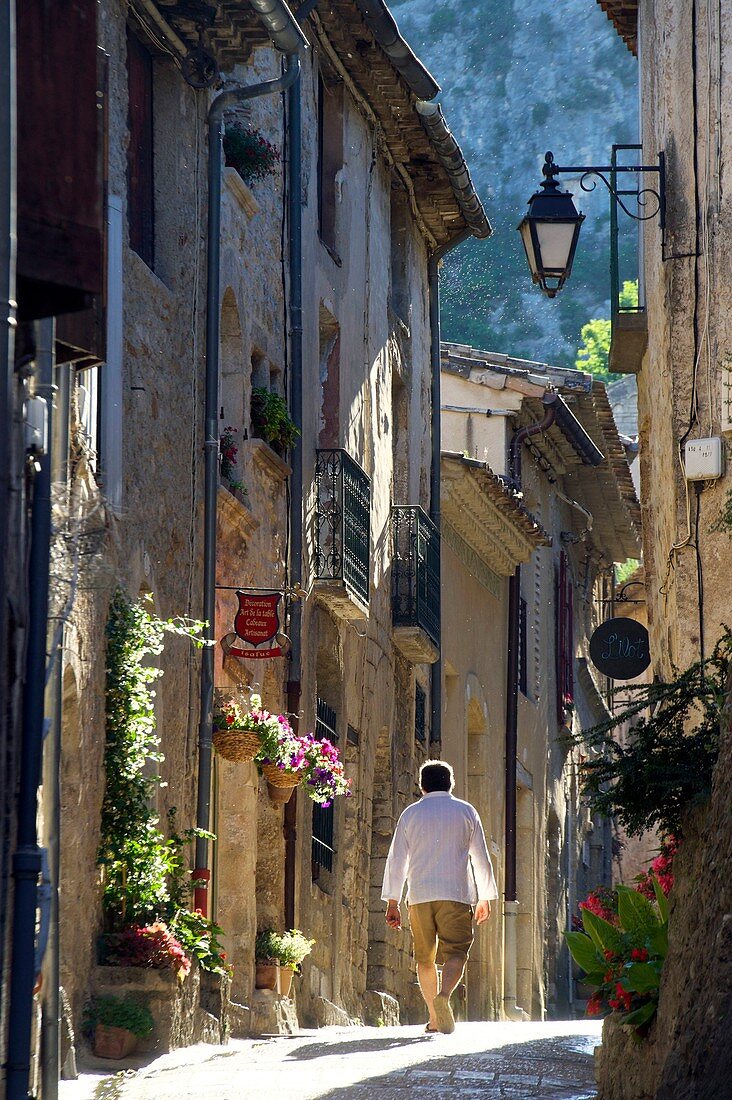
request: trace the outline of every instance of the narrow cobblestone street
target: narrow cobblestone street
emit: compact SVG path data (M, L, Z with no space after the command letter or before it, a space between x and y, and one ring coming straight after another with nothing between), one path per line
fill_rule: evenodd
M600 1025L583 1021L517 1024L493 1023L461 1024L452 1036L426 1036L421 1028L327 1028L273 1039L234 1041L227 1047L196 1046L158 1058L143 1069L123 1077L96 1070L61 1085L60 1100L223 1100L307 1100L337 1098L352 1100L395 1100L405 1096L432 1100L446 1096L456 1100L491 1100L501 1098L555 1100L590 1100L594 1095L593 1049L600 1042Z

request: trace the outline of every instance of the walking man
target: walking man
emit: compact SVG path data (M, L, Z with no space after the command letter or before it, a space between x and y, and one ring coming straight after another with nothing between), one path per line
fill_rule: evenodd
M491 900L498 896L492 866L479 816L473 805L453 797L454 778L452 766L440 761L426 761L420 769L420 786L423 797L403 812L395 830L385 868L382 897L387 902L386 921L391 928L401 929L400 903L405 882L407 886L407 902L420 988L429 1012L428 1032L452 1033L455 1025L449 998L461 978L473 940L473 916L477 925L485 922L491 914ZM441 988L439 992L436 961L442 965Z

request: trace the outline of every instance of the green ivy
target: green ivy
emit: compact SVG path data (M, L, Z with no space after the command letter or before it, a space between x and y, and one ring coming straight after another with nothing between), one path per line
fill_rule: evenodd
M732 658L732 633L726 628L709 659L693 664L671 682L621 688L624 694L631 693L634 701L606 721L577 735L573 740L576 745L588 744L600 751L581 766L583 790L593 811L616 819L632 836L657 827L663 835L680 835L683 812L693 804L706 800L711 790L713 768L718 754L721 716L727 695ZM627 722L633 726L623 746L615 740L614 735Z
M158 828L158 814L150 807L155 793L163 783L157 774L145 775L146 765L163 761L156 730L154 684L163 672L147 662L149 657L161 654L167 633L188 638L199 647L204 623L181 618L161 620L151 611L145 598L133 603L120 588L113 597L107 629L105 785L98 861L105 871L103 900L107 927L111 931L133 922L142 922L167 915L171 905L171 885L180 887L182 844L196 834L196 829L173 835L167 840Z

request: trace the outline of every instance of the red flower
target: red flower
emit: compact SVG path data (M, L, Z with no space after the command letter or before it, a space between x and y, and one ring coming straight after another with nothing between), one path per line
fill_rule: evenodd
M644 948L642 949L633 949L631 952L631 960L638 962L646 962L649 957L649 952Z
M602 1010L602 1000L600 994L596 993L591 996L588 1002L586 1011L588 1016L596 1016L600 1014Z

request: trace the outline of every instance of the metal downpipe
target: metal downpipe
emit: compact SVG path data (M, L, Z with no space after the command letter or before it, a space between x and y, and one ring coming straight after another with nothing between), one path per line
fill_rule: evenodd
M18 733L10 714L9 603L6 595L11 585L12 562L15 555L9 544L9 535L15 518L20 515L20 508L12 503L12 498L21 499L16 472L12 441L14 437L14 362L16 315L16 119L15 4L10 2L0 5L0 426L0 579L0 693L8 702L0 715L0 742L3 746L17 743ZM0 867L0 973L5 973L6 931L10 896L8 864L3 857ZM0 846L9 845L11 836L8 821L0 827ZM13 768L8 767L2 789L10 794ZM4 1030L6 1006L0 1006L0 1028Z
M428 262L428 281L431 360L431 439L432 447L430 477L430 516L439 534L441 521L440 463L441 459L441 378L439 265L443 257L472 235L472 230L468 227L431 253ZM442 656L430 667L430 744L441 744L442 690ZM440 578L439 595L439 618L441 622L441 606L442 582ZM442 558L440 554L440 570Z
M505 737L505 855L504 878L504 982L503 1011L506 1018L513 1020L528 1019L527 1015L517 1004L517 932L516 925L518 913L516 858L517 795L516 788L517 773L519 649L521 569L518 564L509 581L507 640L507 671ZM550 428L556 417L555 402L550 404L542 421L519 430L512 439L509 454L509 472L514 488L521 489L521 448L527 439L544 432Z
M45 453L37 459L40 469L33 478L30 527L30 549L27 575L28 595L28 622L23 695L23 722L17 804L17 841L12 863L12 872L15 886L13 904L13 944L10 985L6 1078L7 1100L26 1100L28 1095L34 986L36 977L35 947L38 880L41 869L41 852L37 836L38 791L41 775L44 723L44 691L48 619L49 568L51 533L51 465L50 442L52 436L54 319L47 319L35 323L37 380L35 392L47 402L47 441Z
M289 398L291 418L302 429L302 371L303 349L302 270L302 130L301 85L298 80L289 87L287 94L288 159L287 198L288 206L290 357ZM290 546L289 569L290 587L297 587L302 582L302 547L303 451L301 434L296 441L291 454L290 507ZM284 808L283 831L285 844L284 899L285 926L291 928L296 926L296 879L297 793L296 789ZM289 635L291 644L287 699L288 709L294 729L298 730L301 689L301 646L302 602L294 598L290 605Z
M256 98L285 91L297 80L300 72L299 55L287 55L284 73L278 78L221 92L212 103L208 115L209 152L208 159L208 190L206 340L204 459L204 542L203 601L204 637L207 643L203 651L201 673L197 814L197 828L208 831L210 822L212 760L212 722L214 671L216 557L216 531L219 445L218 432L219 356L220 328L220 232L221 220L222 120L224 111L229 107ZM204 837L196 837L194 880L194 906L208 916L208 883L211 877L208 862L208 840Z
M41 1071L42 1093L44 1100L57 1100L59 1091L61 1002L60 997L60 898L61 796L60 781L63 709L63 659L64 633L62 629L59 649L47 691L47 711L50 723L44 747L43 764L43 787L44 845L48 853L50 876L50 922L48 943L44 965L44 981L41 1030ZM73 366L66 363L56 368L57 385L51 456L51 482L67 490L71 391Z

